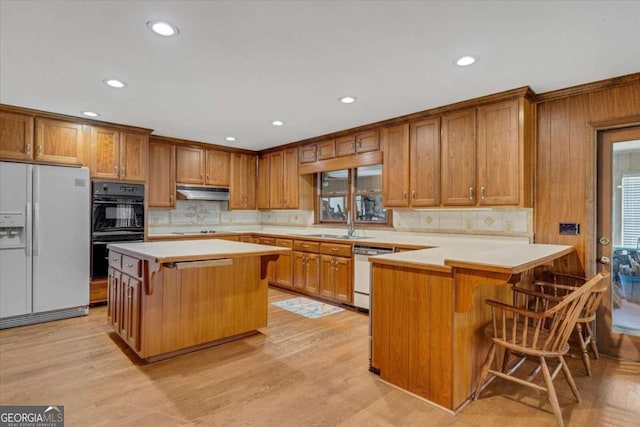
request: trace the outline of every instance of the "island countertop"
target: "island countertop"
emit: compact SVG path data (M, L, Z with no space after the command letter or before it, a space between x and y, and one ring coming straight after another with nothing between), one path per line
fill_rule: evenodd
M450 272L454 267L511 274L517 274L529 269L534 265L539 265L575 251L574 246L543 244L475 244L465 246L432 248L370 257L369 260L374 263L405 267L411 267L435 271Z
M216 239L206 240L162 241L152 242L109 244L107 249L137 258L146 260L160 264L185 261L196 261L226 258L235 258L251 256L276 255L289 251L291 249L258 244L245 243Z

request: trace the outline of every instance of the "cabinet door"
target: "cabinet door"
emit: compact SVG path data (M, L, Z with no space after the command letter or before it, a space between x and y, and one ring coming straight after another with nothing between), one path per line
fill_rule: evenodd
M335 257L334 269L335 293L335 298L345 302L351 303L353 298L353 277L352 262L351 258L339 257Z
M381 133L384 150L383 155L383 205L387 207L405 207L409 206L408 194L409 190L409 126L407 123L383 128Z
M205 180L207 185L225 186L225 187L230 185L230 153L218 150L208 149L210 150L206 150L206 173Z
M300 160L299 158L300 163L311 163L317 161L317 144L307 144L299 148Z
M119 179L120 136L120 132L116 129L93 126L91 129L91 161L90 165L91 171L91 176L95 178Z
M519 134L519 100L513 100L493 105L479 107L477 111L478 115L477 155L479 198L479 205L517 205L519 201L519 191L521 163L521 144Z
M35 139L35 154L34 159L39 161L65 164L80 165L83 163L84 135L83 125L74 123L51 119L36 118L35 123L36 128Z
M141 282L138 280L131 277L128 280L126 314L127 319L126 340L132 348L140 352L140 313L141 291Z
M120 319L119 315L120 301L119 293L120 287L121 273L109 267L108 274L108 285L107 289L108 295L107 299L108 303L108 314L107 318L109 324L117 331L119 331L119 325Z
M116 315L119 320L118 324L118 334L126 341L127 339L127 331L129 327L130 318L128 317L129 313L127 309L128 292L129 280L129 276L120 273L120 279L118 283L117 297L118 295L117 313Z
M307 264L307 253L301 252L293 252L293 288L300 290L305 289L306 285L307 271L306 262Z
M283 177L282 181L283 193L283 208L292 209L298 208L299 204L299 185L300 177L298 173L298 149L295 148L284 150L283 165Z
M0 112L0 158L19 160L29 160L33 158L33 131L34 121L33 117L24 115L5 112Z
M356 149L356 153L361 153L373 151L378 151L380 148L379 134L378 129L377 129L357 134L355 139Z
M292 252L286 252L281 254L276 262L275 271L275 284L286 287L292 287L292 281L293 265ZM293 246L293 241L286 239L276 239L275 242L276 246L292 248Z
M320 160L335 158L336 154L336 150L335 139L323 141L317 144L317 159Z
M245 154L243 155L244 161L244 181L245 209L254 210L256 209L256 185L257 163L255 155Z
M242 209L244 200L244 159L242 154L238 153L233 153L231 156L230 169L231 181L229 199L229 209Z
M320 255L312 253L308 253L306 261L306 270L305 287L306 291L317 294L319 292L320 270Z
M468 109L462 111L450 113L442 117L441 163L441 196L443 205L476 205L476 120L475 109Z
M180 184L204 184L205 181L204 176L205 154L203 149L191 147L178 146L176 152L177 161L176 162L176 182Z
M148 207L171 208L175 206L175 145L171 144L155 142L149 143L149 171L148 194Z
M320 255L320 278L319 291L320 295L327 297L333 298L336 294L334 274L335 268L335 257L327 255Z
M355 143L355 135L348 135L342 137L336 138L335 143L336 156L343 156L355 154L356 150Z
M148 156L149 138L148 134L129 132L121 132L120 159L120 178L127 181L146 182L147 178L147 168Z
M284 207L283 186L283 179L284 181L283 171L284 153L280 151L275 153L270 153L269 178L270 208L275 209Z
M437 206L440 202L440 122L439 118L433 118L411 122L409 134L410 146L410 202L411 206Z
M257 209L270 209L270 155L261 155L258 159L257 182Z

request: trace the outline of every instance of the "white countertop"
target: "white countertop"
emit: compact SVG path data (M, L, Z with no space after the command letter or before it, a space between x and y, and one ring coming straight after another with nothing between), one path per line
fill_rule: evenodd
M206 240L188 240L111 244L107 245L108 249L137 258L144 259L158 263L164 263L182 261L207 260L225 258L232 258L278 254L291 250L286 248L249 243L245 243L216 239Z
M478 244L465 246L446 246L435 248L381 255L368 258L375 263L400 266L412 266L432 270L448 272L454 267L500 272L515 274L573 252L574 247L566 245L531 244L503 244L487 243L483 245Z

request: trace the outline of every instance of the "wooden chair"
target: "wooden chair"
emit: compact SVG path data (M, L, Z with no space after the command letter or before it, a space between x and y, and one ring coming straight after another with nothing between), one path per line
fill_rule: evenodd
M553 381L561 369L577 401L581 401L580 395L567 364L563 357L569 350L568 339L573 331L582 311L587 303L606 290L606 286L599 286L604 276L598 274L584 284L565 296L555 296L524 289L514 289L517 293L516 304L510 305L491 300L485 302L491 307L492 322L485 330L493 339L474 392L474 400L478 399L482 390L494 379L498 377L546 392L559 426L564 425ZM537 362L543 374L545 387L533 382L537 372L524 379L513 375L522 366L525 360L532 360ZM518 361L510 366L505 356L499 370L491 369L498 347L504 350L505 354L518 355ZM558 359L558 364L551 373L546 359Z
M592 327L599 306L605 293L598 293L596 298L592 298L584 308L576 323L575 333L581 352L583 363L588 376L592 375L589 351L590 349L594 357L597 361L599 355ZM565 296L576 288L586 283L587 279L579 276L569 274L547 271L543 275L543 280L538 280L533 283L535 289L543 293L555 296Z

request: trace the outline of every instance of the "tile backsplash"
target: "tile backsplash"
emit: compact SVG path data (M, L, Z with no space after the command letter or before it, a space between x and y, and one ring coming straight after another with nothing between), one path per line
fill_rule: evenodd
M408 231L438 233L514 236L533 238L533 210L529 208L483 208L479 209L393 209L393 226L395 231ZM248 210L228 210L228 202L208 201L194 201L178 200L175 209L171 210L149 208L148 222L151 233L153 229L164 229L168 227L196 227L260 225L297 226L306 227L314 225L314 210L274 210L266 211Z
M396 231L411 231L434 232L462 234L481 234L528 237L532 240L533 236L533 208L482 208L480 209L426 209L422 210L402 209L394 209L393 216L393 226Z

